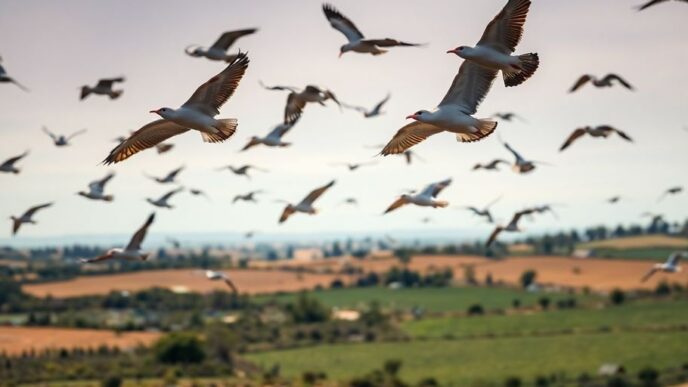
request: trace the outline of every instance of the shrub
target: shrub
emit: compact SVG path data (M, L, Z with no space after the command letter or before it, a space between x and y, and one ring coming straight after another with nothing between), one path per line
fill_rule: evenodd
M549 306L551 301L549 297L541 297L538 301L538 303L543 310L549 309L548 308Z
M616 288L611 292L610 297L610 301L611 301L613 305L620 305L624 303L626 296L625 298L625 293L620 289Z
M658 386L659 373L655 368L647 367L643 369L638 373L638 378L641 382L642 386L647 387L653 387Z
M481 304L474 304L470 306L467 311L468 315L472 316L477 315L482 315L484 314L484 310Z
M504 385L506 386L504 387L521 387L522 383L521 379L517 377L510 377L508 378L507 378Z
M205 353L201 342L195 334L189 333L172 333L161 338L154 346L154 352L157 360L163 363L171 364L182 363L199 363L203 361L205 357Z
M110 376L105 379L101 382L101 386L104 387L119 387L122 385L122 381L121 377L117 376Z

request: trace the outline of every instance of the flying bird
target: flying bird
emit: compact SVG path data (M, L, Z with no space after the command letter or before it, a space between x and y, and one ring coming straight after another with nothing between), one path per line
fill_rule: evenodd
M238 293L238 290L227 274L220 272L209 270L205 270L204 273L207 279L213 281L223 281L230 288L233 293Z
M418 206L438 208L443 208L449 205L448 201L435 200L439 193L451 184L452 180L451 178L439 182L433 183L427 186L418 194L403 194L385 210L384 214L391 212L407 204L413 204Z
M256 195L264 192L261 190L254 190L256 191L251 191L247 193L237 195L233 198L232 203L237 203L235 202L241 201L257 203L257 199L256 201L255 196Z
M641 282L645 282L656 273L658 272L673 273L677 273L681 271L680 262L681 258L688 259L688 253L684 252L676 252L672 253L664 263L660 263L654 264L652 268L642 277Z
M88 130L84 129L75 132L68 136L62 135L58 135L51 132L44 126L42 128L43 132L50 136L55 146L60 147L66 146L70 145L70 141L75 137L80 135L86 132Z
M234 61L242 53L236 54L228 54L227 52L230 47L241 37L255 33L258 29L253 28L247 29L225 32L208 48L204 48L198 45L192 45L185 48L185 53L190 56L195 57L204 57L211 60L230 62Z
M345 198L340 204L340 205L342 204L349 205L358 206L358 201L357 199L353 197L348 197L350 198Z
M633 142L632 138L628 136L625 132L608 125L602 125L594 127L588 126L575 129L560 148L559 151L562 151L569 147L572 143L581 137L587 134L588 135L595 138L607 138L615 133L620 137L629 142Z
M174 148L174 144L163 143L159 143L155 145L156 150L158 154L163 154L168 152L172 149Z
M38 211L45 208L52 206L54 204L51 202L49 203L43 204L35 206L29 209L23 214L19 217L12 216L9 218L13 221L12 236L16 235L19 230L20 226L25 223L30 224L36 224L36 221L33 220L33 215Z
M497 118L504 121L511 122L516 118L523 122L527 121L520 116L515 113L511 112L498 112L494 114L493 113L492 117Z
M374 55L378 55L388 52L384 48L399 46L420 46L422 44L410 43L389 38L381 39L365 39L364 36L353 23L330 4L323 4L322 8L325 15L331 26L346 36L348 42L340 47L339 58L345 53L351 51L361 53L368 53Z
M0 64L0 83L12 83L14 84L22 90L29 93L29 89L24 86L18 82L13 78L7 75L7 73L4 67ZM0 56L0 63L2 62L2 58Z
M176 178L181 171L185 168L184 166L180 166L180 167L170 172L166 175L162 177L148 176L148 177L157 182L162 184L177 183Z
M0 166L0 172L7 173L19 174L20 170L15 166L15 162L16 163L28 155L29 151L28 150L20 155L12 157L4 161Z
M482 164L483 163L478 163L473 166L472 170L479 170L481 169L493 171L499 171L499 170L498 166L503 163L508 165L509 163L508 161L501 159L495 159L488 163Z
M83 100L91 94L102 95L107 95L111 99L117 99L123 92L123 90L114 90L113 87L115 83L120 83L125 81L125 78L121 77L116 78L100 79L97 84L93 87L86 85L82 86L81 89L80 100Z
M670 195L676 195L682 193L684 189L682 186L674 186L664 191L660 197L658 198L658 202L663 200L666 197Z
M171 244L175 249L179 249L181 246L181 242L178 240L174 238L168 237L167 240L167 242Z
M245 151L255 146L262 144L271 147L286 147L291 145L291 143L285 142L282 141L282 137L295 125L293 124L288 124L280 123L269 132L267 136L260 138L262 137L253 136L245 146L240 151Z
M229 165L216 169L220 171L225 170L229 170L235 174L240 176L244 176L249 179L251 179L251 177L248 173L249 170L255 170L263 172L267 172L267 170L251 165L244 165L240 167L235 167L231 165Z
M644 10L652 6L669 1L670 0L651 0L637 7L637 10L640 11ZM688 0L677 0L686 3L688 3Z
M206 198L207 199L209 199L209 196L202 190L195 188L190 188L189 191L193 196L202 196Z
M249 59L245 53L240 53L224 70L199 87L186 103L177 109L165 107L150 111L163 117L146 125L135 132L125 141L114 148L102 163L109 164L120 162L143 150L154 146L174 136L184 133L191 129L199 131L204 141L213 143L225 141L233 135L238 125L237 119L215 119L214 117L219 114L219 108L232 96L245 72L248 67Z
M88 186L89 190L87 191L79 191L77 194L82 196L88 199L95 200L100 200L110 202L114 200L114 196L104 194L105 185L116 175L113 173L109 173L102 179L91 182Z
M174 207L168 203L171 197L180 192L184 190L181 187L174 190L168 192L156 200L149 198L146 199L149 203L157 207L171 209Z
M507 226L502 226L500 225L495 228L489 237L485 245L488 247L493 243L501 232L520 232L523 230L519 228L518 224L523 215L529 215L535 212L535 210L531 208L532 209L526 209L515 213Z
M293 125L299 120L307 103L317 103L325 107L325 101L330 100L334 101L337 105L341 107L340 103L332 91L313 85L308 85L302 90L289 86L267 86L260 81L261 86L267 90L278 91L289 91L284 112L284 124Z
M501 198L502 197L498 197L481 209L478 208L473 206L468 206L464 208L470 211L474 214L478 216L486 218L487 222L490 223L494 223L494 219L490 210L490 207L500 200Z
M515 159L514 164L512 164L512 170L517 173L521 174L525 174L530 172L535 169L537 164L543 164L545 163L535 161L527 160L511 147L508 143L504 142L503 144L508 151L511 152Z
M355 110L363 114L365 118L370 118L378 116L383 114L382 107L387 103L391 96L389 93L385 98L379 102L370 110L364 107L358 106L350 105L343 103L340 105L343 107Z
M377 164L377 163L373 161L374 162L370 162L350 163L334 163L331 165L336 166L344 166L348 168L348 170L352 172L357 170L361 167L365 166L369 166Z
M619 196L614 196L608 199L607 198L607 202L611 204L615 204L619 202L621 199L621 197Z
M314 202L321 196L330 188L335 184L335 180L333 180L327 184L312 191L300 202L296 205L292 205L291 203L287 203L287 205L284 209L279 219L280 224L285 222L289 217L295 213L299 212L308 214L313 215L319 211L313 207Z
M149 257L150 253L143 252L141 248L142 243L146 237L147 231L153 222L155 217L155 213L151 213L144 224L137 230L126 247L122 248L114 248L109 250L103 255L94 258L81 260L82 263L93 263L116 259L145 261Z
M614 86L614 82L617 82L624 87L629 90L634 90L634 88L624 79L620 76L613 73L611 73L602 78L598 78L593 75L587 74L581 76L572 87L569 91L570 94L576 91L586 84L589 83L598 88L606 88Z

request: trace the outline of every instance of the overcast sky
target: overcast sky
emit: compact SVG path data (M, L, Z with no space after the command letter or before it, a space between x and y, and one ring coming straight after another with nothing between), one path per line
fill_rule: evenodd
M483 205L503 194L493 211L503 222L524 205L561 202L559 221L546 215L525 226L532 228L565 229L587 225L639 222L642 211L664 212L673 221L688 217L688 193L656 202L662 190L674 185L688 185L688 112L688 42L688 5L671 2L638 13L632 8L641 0L534 0L517 53L539 52L541 65L534 77L518 87L506 89L498 79L476 116L485 118L497 111L515 111L527 119L527 123L501 123L495 134L478 143L458 144L450 133L439 134L413 148L427 161L407 167L400 157L373 158L376 151L363 146L385 143L406 121L403 117L418 110L434 108L443 97L462 60L444 52L459 45L475 45L489 20L507 3L503 0L399 1L334 1L334 5L369 38L389 37L428 44L422 48L396 48L379 57L352 53L336 58L345 38L327 24L318 1L40 1L4 1L0 2L0 54L8 72L32 90L28 94L8 84L0 84L0 156L3 160L30 148L19 175L0 174L0 218L5 219L41 202L55 201L57 205L35 216L39 224L22 228L16 244L26 238L78 234L131 233L153 208L143 198L160 196L169 189L143 177L143 173L162 175L183 164L188 168L179 176L183 184L208 191L211 201L183 193L172 200L175 210L159 210L153 233L239 232L254 229L269 233L295 233L429 229L484 230L487 236L490 227L462 210L407 207L386 216L380 215L404 188L420 188L433 181L453 177L455 182L440 196L455 205ZM225 144L204 144L196 132L172 138L175 148L163 156L149 150L110 168L98 164L115 144L112 140L155 119L148 111L162 106L179 107L199 85L223 69L224 63L186 56L182 50L191 43L210 45L223 31L259 27L256 34L241 39L233 49L247 50L252 61L236 93L221 110L220 118L238 117L239 131ZM368 120L352 111L309 105L297 126L284 138L294 146L281 149L260 147L238 154L250 135L264 136L282 117L286 94L261 89L258 82L302 86L311 83L331 88L342 101L371 107L389 91L392 95L384 116ZM530 158L550 163L523 177L505 169L501 172L471 172L474 162L511 157L500 144L498 135ZM323 211L318 216L294 215L285 225L276 225L283 206L273 199L300 201L310 190L335 178L338 183L315 205ZM627 132L636 142L584 138L561 155L557 149L576 126L610 124ZM584 88L572 96L566 91L582 73L603 74L612 71L626 77L638 90ZM79 87L103 77L126 76L123 96L115 102L97 95L78 101ZM110 171L118 173L107 189L116 196L114 203L92 202L74 194ZM40 130L42 125L62 134L88 127L88 132L67 148L56 148ZM221 165L248 163L269 169L268 173L255 172L252 180L213 170ZM233 195L256 189L268 191L259 204L230 204ZM352 173L330 163L374 160L379 164ZM359 198L359 208L338 205L347 196ZM603 202L616 194L625 198L614 207ZM10 236L10 220L0 235ZM432 217L432 224L420 224L422 217Z

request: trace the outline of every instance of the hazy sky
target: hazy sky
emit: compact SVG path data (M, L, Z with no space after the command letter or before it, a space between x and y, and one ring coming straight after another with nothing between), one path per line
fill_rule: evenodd
M672 221L688 217L688 194L656 202L660 192L673 185L687 185L688 146L688 80L687 5L672 2L638 13L632 7L641 0L534 0L517 53L539 52L541 65L535 76L520 86L506 89L498 79L476 115L484 118L497 111L517 111L528 123L501 123L496 133L480 143L458 144L452 134L439 134L413 148L428 162L407 166L399 157L375 158L380 164L351 173L330 163L370 161L376 152L363 146L384 143L407 121L403 117L420 109L433 109L445 94L462 60L444 51L459 45L474 45L493 16L505 5L505 0L398 1L333 1L334 5L369 38L390 37L429 44L422 48L397 48L379 57L352 53L336 58L345 37L328 25L318 1L4 1L0 1L0 53L7 71L32 90L27 94L11 85L0 84L0 160L30 149L19 176L0 174L0 218L18 215L34 204L55 200L56 206L37 215L38 225L24 227L15 243L31 237L132 232L153 208L143 198L160 196L169 189L144 177L142 173L161 175L183 164L181 183L208 191L211 201L185 194L173 198L174 210L159 210L153 233L262 231L268 233L301 233L357 230L381 232L410 229L490 230L489 226L462 210L407 207L386 216L379 216L404 188L422 188L425 184L452 176L455 182L440 196L455 205L482 205L503 194L493 211L504 221L524 205L562 202L559 221L547 216L525 225L531 229L562 228L643 221L638 214L648 210L665 213ZM163 156L149 150L110 168L98 164L115 144L112 139L156 119L147 111L164 106L179 107L199 85L224 68L224 63L186 56L182 49L192 43L209 45L225 30L259 27L259 33L241 39L234 49L248 50L252 62L235 95L222 109L219 117L240 119L237 133L226 144L204 144L196 132L173 138L175 149ZM384 116L369 120L352 111L309 105L296 127L284 138L294 146L284 149L261 147L237 153L251 135L265 135L282 117L286 94L262 89L257 81L301 87L309 83L330 87L343 102L372 106L389 91L392 95ZM506 170L497 173L469 171L475 162L510 156L499 142L498 135L530 158L551 163L523 177ZM338 184L316 204L323 211L315 217L298 214L279 227L276 222L284 205L273 202L274 198L299 202L310 190L335 178ZM561 155L557 149L575 127L611 123L635 138L634 145L615 137L605 141L585 137ZM603 74L617 71L637 87L637 91L586 88L570 96L566 91L581 73ZM97 95L78 101L79 87L103 77L126 76L123 96L115 102ZM110 171L118 173L107 189L117 197L113 203L91 202L74 194ZM64 134L88 127L88 133L75 139L72 147L55 148L39 128L43 125ZM255 172L252 180L213 170L221 165L250 163L269 169L269 173ZM268 191L259 205L229 203L234 195L255 189ZM359 208L338 205L347 196L359 198ZM616 206L606 205L604 199L618 194L626 198ZM427 215L434 221L426 226L419 221ZM10 220L0 235L9 236Z

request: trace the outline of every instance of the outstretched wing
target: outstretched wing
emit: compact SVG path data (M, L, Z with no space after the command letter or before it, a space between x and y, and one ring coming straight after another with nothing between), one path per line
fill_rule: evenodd
M228 50L231 45L238 39L244 36L255 33L258 29L253 28L251 29L247 29L232 31L224 32L218 39L211 47L211 49L220 49L224 51Z
M391 94L387 94L387 96L376 105L371 111L371 112L375 114L379 114L383 105L387 103L391 96Z
M641 279L641 282L645 282L657 272L657 269L653 267L653 268L648 271Z
M425 196L437 197L437 196L440 192L451 184L452 179L448 179L443 181L435 183L429 185L422 191L420 195Z
M390 38L386 38L384 39L372 39L362 40L362 43L365 43L380 47L408 46L420 46L423 44L405 42Z
M400 129L383 149L380 153L385 156L391 154L401 154L411 147L423 141L433 135L441 132L444 130L436 126L418 121L415 121L406 125ZM410 163L410 154L407 158L407 162Z
M630 142L633 142L632 138L629 136L624 132L620 130L616 129L613 130L618 134L616 135L618 135L622 138Z
M612 73L606 75L603 81L608 82L615 80L617 81L626 88L630 90L634 90L634 88L624 79L620 76L616 74Z
M151 213L144 224L137 231L132 237L129 243L126 248L126 250L139 250L144 239L146 235L148 227L153 223L155 217L155 213Z
M112 88L113 84L117 82L124 82L126 78L122 77L117 78L100 79L95 87L99 88L108 88L108 89Z
M572 93L576 91L581 87L587 83L592 80L592 76L587 74L585 74L580 77L572 87L569 91L569 93Z
M291 215L295 213L295 211L291 205L287 205L284 209L280 217L279 222L280 223L282 223L286 221Z
M278 85L274 86L269 86L265 85L262 81L259 81L259 84L264 88L268 90L277 91L285 91L298 92L298 90L296 87L288 86L282 86Z
M448 91L438 106L449 105L456 105L465 113L471 115L476 114L478 106L483 100L487 94L497 74L497 70L490 69L482 66L472 61L465 60L461 66Z
M638 11L641 11L645 9L660 3L666 2L668 0L652 0L648 2L643 4L643 5L637 7Z
M53 141L57 141L57 136L53 133L48 130L47 127L43 126L42 129L43 132L50 136Z
M330 4L323 4L323 11L331 26L345 35L345 36L349 42L355 42L364 38L364 36L353 23Z
M292 92L288 95L287 102L285 107L284 116L284 124L295 124L299 119L303 112L303 110L307 102L299 96L296 92Z
M232 96L249 65L249 59L246 53L240 52L234 60L221 72L206 82L197 89L187 102L184 103L183 107L193 108L211 116L219 115L219 108Z
M519 161L524 161L525 159L516 151L507 143L505 141L504 145L507 150L511 152L518 162Z
M87 129L83 129L78 131L77 131L68 136L67 139L68 141L74 138L75 137L85 133L86 131L87 133Z
M293 124L285 124L283 123L278 125L270 131L267 137L273 137L280 138L286 134L293 126Z
M311 205L326 191L335 184L335 179L324 186L321 187L314 190L307 195L301 202L301 204Z
M503 230L503 228L499 226L497 227L496 227L490 235L486 243L487 248L488 247L495 241L497 237Z
M560 148L559 151L562 151L569 147L572 143L582 136L585 135L586 131L584 128L579 128L574 130L564 143Z
M178 188L169 192L168 192L159 199L161 201L166 201L170 199L171 197L180 192L184 189L182 188Z
M184 166L182 166L174 170L169 173L168 174L165 179L169 179L174 180L177 175L184 169Z
M386 214L399 208L403 206L408 203L403 197L399 197L396 201L391 204L385 211L384 214Z
M22 218L27 217L25 218L30 218L38 211L45 208L52 206L54 204L51 202L32 207L25 212L22 216Z
M1 164L0 165L5 166L10 166L17 162L28 155L30 151L26 151L20 155L10 158L6 160Z
M88 187L92 192L96 192L102 194L104 190L106 184L113 178L115 174L113 173L109 173L108 175L101 179L96 181L91 182Z
M480 40L477 45L483 46L487 46L506 54L511 54L515 49L521 39L523 33L523 29L531 2L530 0L509 0L499 14L489 23Z
M124 141L115 147L105 159L102 163L108 165L114 163L120 162L143 150L154 146L174 136L188 131L189 129L170 121L164 119L160 119L149 123L132 134Z

